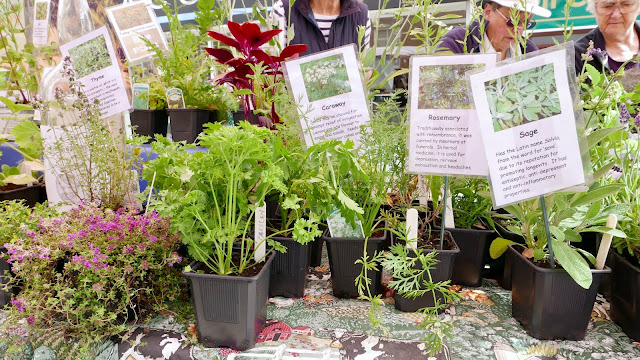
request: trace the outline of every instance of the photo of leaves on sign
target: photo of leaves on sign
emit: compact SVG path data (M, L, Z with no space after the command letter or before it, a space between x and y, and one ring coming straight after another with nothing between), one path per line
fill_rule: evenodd
M145 3L141 2L135 5L124 7L113 12L114 18L121 32L122 31L127 30L131 28L145 24L152 23L153 21L150 16Z
M553 63L543 65L486 82L485 87L488 104L493 120L494 132L500 131L561 114L560 104L555 77Z
M465 73L474 69L484 66L484 64L457 64L453 65L438 65L420 66L419 71L419 86L418 109L471 109L472 105L467 92L467 86L465 78Z
M47 2L36 2L35 7L35 19L38 20L46 20L47 16L48 4Z
M79 79L90 74L101 70L112 65L112 62L107 48L106 41L103 35L97 37L75 47L69 50L69 54L72 61L72 66L76 73Z
M309 101L311 102L350 92L351 88L343 54L338 54L301 64L301 71L303 76L305 87Z

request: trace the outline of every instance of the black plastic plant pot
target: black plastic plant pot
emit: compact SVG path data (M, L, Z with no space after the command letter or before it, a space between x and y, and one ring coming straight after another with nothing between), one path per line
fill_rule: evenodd
M451 250L435 250L437 254L436 259L440 261L435 266L430 272L433 282L439 282L449 280L451 280L456 259L456 257L460 255L461 250L457 244L457 240L453 234L455 248ZM394 292L395 308L404 312L414 312L422 308L431 307L435 305L433 292L429 292L415 299L405 298L395 293ZM441 292L436 292L434 297L441 303L443 300L443 296ZM434 250L428 249L422 249L423 255L431 252ZM441 231L437 231L438 235Z
M150 139L147 143L153 142L155 133L167 137L168 118L168 114L166 110L145 110L137 109L130 113L130 117L131 125L136 127L134 131L136 134L150 137Z
M30 207L34 207L38 203L43 202L42 193L44 187L44 183L40 183L32 186L26 186L11 190L5 191L0 191L0 201L13 200L24 200L26 205Z
M631 261L627 258L619 254L614 250L611 254L611 265L612 269L611 280L611 296L610 300L611 314L613 321L620 325L625 334L636 341L640 340L640 269L636 258Z
M7 255L6 248L0 245L0 286L4 286L9 280L5 277L5 272L10 271L11 267L7 262L5 256ZM10 302L11 298L11 293L0 289L0 309Z
M519 253L520 248L510 244L508 251L513 257L512 272L512 316L521 323L527 333L532 337L543 340L563 339L570 340L580 340L584 338L602 276L612 270L606 266L603 270L591 270L594 279L589 289L582 288L573 280L565 270L538 267Z
M334 296L340 298L354 298L359 296L355 283L356 277L361 274L362 265L354 263L362 258L363 254L365 238L345 238L331 237L327 228L323 235L323 239L327 246L328 255L331 275L331 281ZM367 244L367 253L370 258L376 252L382 251L385 240L388 237L386 229L381 236L369 238ZM370 289L372 297L382 293L381 280L381 271L367 271L368 278L371 279Z
M485 265L484 258L484 253L485 249L496 236L496 232L491 230L448 228L460 250L458 254L455 258L451 280L455 284L476 287L481 285L483 277L482 273Z
M511 254L507 251L497 259L490 259L489 250L490 242L485 250L485 259L489 258L490 260L489 264L491 273L495 278L501 287L506 290L511 290L511 271L513 260ZM521 244L525 244L524 238L514 233L505 230L497 235L504 238Z
M215 122L216 118L216 113L210 110L194 109L168 109L170 119L172 139L176 142L181 141L185 141L188 143L194 143L198 136L203 130L204 123Z
M309 265L312 267L316 267L321 265L322 261L322 253L324 242L323 237L319 237L310 242Z
M183 274L190 280L192 297L199 341L204 347L228 347L239 350L244 350L253 347L265 324L271 266L274 256L270 256L259 274L253 277L228 276L209 274L202 274L191 272ZM193 262L192 267L195 272L202 264Z
M307 273L309 266L309 252L310 248L309 244L303 245L290 238L278 237L273 237L272 239L279 242L287 248L286 254L274 250L274 257L271 270L269 292L269 297L280 296L290 298L299 298L304 295L304 291L307 281Z

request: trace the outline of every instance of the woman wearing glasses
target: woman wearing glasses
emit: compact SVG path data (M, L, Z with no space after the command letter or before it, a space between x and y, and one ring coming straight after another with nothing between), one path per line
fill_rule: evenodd
M455 28L443 36L438 51L449 51L453 53L484 53L495 52L500 54L502 60L512 56L516 56L526 52L538 50L534 43L529 40L523 45L522 37L525 29L530 30L534 28L536 24L533 15L544 17L549 17L551 14L549 10L538 6L538 0L494 0L483 3L483 15L484 27L477 20L470 24L468 32L464 27Z
M622 65L639 53L640 47L639 37L640 31L640 21L635 21L640 12L640 0L587 0L587 9L596 16L597 27L575 43L576 73L580 74L583 70L584 60L582 55L588 53L589 63L601 72L608 71L617 71ZM626 65L626 69L638 68L640 64L631 62ZM592 40L593 46L589 48Z

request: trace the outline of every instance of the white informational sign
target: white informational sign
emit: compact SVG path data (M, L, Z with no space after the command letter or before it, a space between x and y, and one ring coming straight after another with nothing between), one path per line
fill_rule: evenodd
M355 45L347 45L311 55L284 62L284 70L289 90L299 107L301 125L306 145L310 146L321 141L330 139L343 141L350 139L358 146L360 135L360 126L368 122L370 118L360 67L360 63L357 56Z
M585 177L579 144L572 98L567 75L566 50L562 49L471 75L470 80L474 101L480 121L485 151L488 160L494 207L499 207L585 183Z
M446 56L413 56L410 60L410 80L409 91L410 101L407 172L418 174L461 175L488 176L488 170L477 113L469 97L465 75L466 71L494 68L497 58L495 53Z
M97 98L100 102L100 107L102 119L130 109L130 104L109 34L106 27L102 27L65 44L59 47L63 57L69 56L72 61L72 67L76 74L77 79L84 85L84 90L91 101Z
M47 45L48 41L48 36L50 13L50 0L36 0L34 3L34 7L33 11L34 13L32 29L33 44L36 46L42 46Z
M135 1L113 6L106 9L107 15L124 50L126 58L130 62L135 62L144 59L153 55L145 43L141 38L146 38L152 43L156 44L161 51L168 50L166 40L153 10L146 1Z

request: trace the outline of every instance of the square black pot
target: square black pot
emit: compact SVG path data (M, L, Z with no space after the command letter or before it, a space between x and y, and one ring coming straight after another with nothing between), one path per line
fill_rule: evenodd
M449 280L451 280L455 262L461 251L457 244L457 239L452 235L454 244L456 244L456 248L452 250L436 250L437 255L436 257L439 261L430 272L433 282L439 282ZM395 307L399 310L405 312L414 312L422 308L432 307L435 305L433 292L429 292L422 296L414 299L406 298L394 293ZM435 295L436 299L440 302L444 299L443 295L438 291ZM423 254L430 253L434 250L428 249L422 249ZM436 231L433 232L440 234L440 230Z
M257 338L262 330L266 321L266 314L271 266L274 257L270 255L259 274L253 277L228 276L211 274L202 274L191 272L182 272L191 282L192 300L195 314L199 341L204 347L229 347L239 350L245 350L254 346ZM200 263L193 263L192 267L194 271L198 270Z
M216 121L216 114L214 111L198 109L168 109L170 119L172 139L177 142L180 141L185 141L188 143L194 143L199 135L203 130L204 124Z
M637 259L632 259L632 261L613 250L611 253L611 295L610 299L611 315L613 321L620 325L625 334L636 341L640 340L640 270Z
M136 127L134 131L137 134L150 137L151 138L147 143L153 142L155 133L167 137L168 117L167 109L159 110L143 110L137 109L130 113L130 117L131 125Z
M34 207L38 203L40 203L46 200L46 189L44 192L44 200L43 197L43 190L45 187L45 183L40 183L31 186L27 186L12 190L6 191L0 191L0 201L11 200L18 200L22 199L25 200L25 204L30 207Z
M456 228L447 228L446 230L450 231L454 239L460 250L459 254L455 258L451 280L455 284L476 287L481 285L483 276L482 275L485 263L484 260L484 252L491 242L496 236L496 232L492 230L464 229Z
M270 277L269 294L270 297L279 296L290 298L299 298L303 296L305 287L307 283L307 273L309 266L309 258L310 244L302 245L291 238L277 237L273 237L272 239L279 242L287 248L286 254L274 250L273 260Z
M589 289L581 288L564 269L551 269L538 267L521 255L519 249L510 244L508 251L512 256L513 260L511 275L512 285L512 316L521 323L525 330L530 336L543 340L563 339L572 340L580 340L584 338L602 276L612 270L606 266L603 270L592 270L593 281Z
M363 257L365 238L345 238L331 237L329 233L329 229L326 229L322 237L327 246L328 255L331 275L331 281L334 296L340 298L354 298L359 296L355 283L355 279L361 273L362 265L354 263ZM371 257L375 253L383 250L384 243L387 237L386 229L381 237L369 238L367 244L367 254ZM368 271L368 276L371 280L370 290L372 297L381 293L381 270L376 271Z

